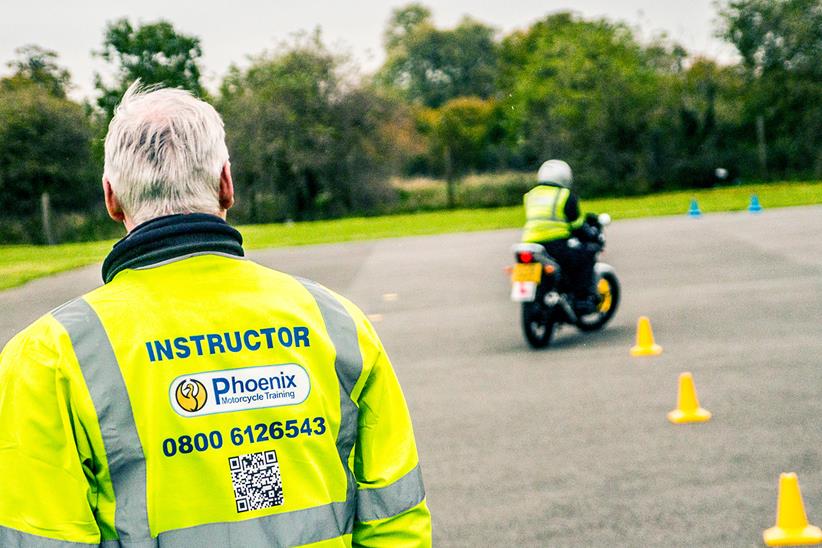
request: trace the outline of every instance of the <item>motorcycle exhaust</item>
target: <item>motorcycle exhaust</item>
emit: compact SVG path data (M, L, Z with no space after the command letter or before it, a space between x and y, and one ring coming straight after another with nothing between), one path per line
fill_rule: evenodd
M565 297L555 291L551 291L544 296L544 303L549 307L553 307L559 304L567 316L569 321L573 323L577 323L577 317L573 309Z

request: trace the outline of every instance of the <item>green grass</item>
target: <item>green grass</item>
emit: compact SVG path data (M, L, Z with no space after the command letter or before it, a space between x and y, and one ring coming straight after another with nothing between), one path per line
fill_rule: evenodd
M18 245L0 246L0 290L20 285L30 280L102 261L115 241L105 241L67 244L51 246Z
M763 208L770 208L822 204L822 181L815 182L777 183L739 186L705 190L690 190L638 197L590 200L583 202L585 210L600 212L609 212L614 219L621 219L682 214L686 213L691 199L696 198L703 213L735 211L746 210L749 204L751 195L755 193L759 196Z
M404 236L437 234L451 232L477 231L520 227L524 220L521 206L508 208L441 211L425 213L285 224L252 225L240 227L248 249L377 239ZM740 186L707 190L692 190L636 197L587 200L582 202L586 211L607 212L616 220L641 217L685 214L691 198L697 198L703 213L743 210L747 208L751 194L757 193L764 208L822 204L822 182L807 183L780 183ZM0 289L14 287L33 279L101 261L113 245L112 241L106 241L49 246L0 246Z

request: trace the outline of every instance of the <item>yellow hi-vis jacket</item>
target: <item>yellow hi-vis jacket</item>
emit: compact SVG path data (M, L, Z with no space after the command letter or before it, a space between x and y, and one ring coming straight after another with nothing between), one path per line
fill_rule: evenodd
M111 282L48 313L10 341L0 356L0 547L122 546L126 547L319 546L430 546L431 531L410 417L396 377L383 346L363 313L349 302L314 282L299 280L239 258L206 253L142 269L122 270Z
M539 243L551 241L570 237L573 230L579 227L584 219L568 219L565 213L565 207L572 192L567 188L557 185L540 184L524 195L524 204L526 216L526 222L522 236L522 241Z

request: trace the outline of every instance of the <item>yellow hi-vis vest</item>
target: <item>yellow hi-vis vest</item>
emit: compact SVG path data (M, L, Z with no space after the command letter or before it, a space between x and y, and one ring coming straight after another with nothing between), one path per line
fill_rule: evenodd
M561 186L549 185L539 185L524 195L524 202L526 217L526 222L522 236L522 242L544 242L571 237L571 223L565 216L564 209L570 195L570 190Z
M0 546L210 547L215 546L431 546L430 521L409 414L392 366L372 326L357 307L316 283L293 278L243 259L207 254L120 272L110 283L45 315L10 341L0 356Z

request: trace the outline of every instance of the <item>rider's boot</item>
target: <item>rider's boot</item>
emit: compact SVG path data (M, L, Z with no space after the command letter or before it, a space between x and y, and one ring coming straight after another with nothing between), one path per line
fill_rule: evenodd
M574 308L579 314L583 315L592 313L596 311L601 301L601 297L596 287L592 285L589 287L587 292L578 294L575 298Z

